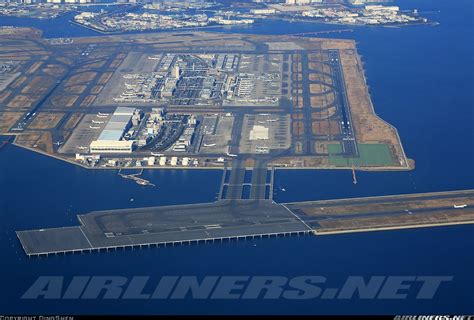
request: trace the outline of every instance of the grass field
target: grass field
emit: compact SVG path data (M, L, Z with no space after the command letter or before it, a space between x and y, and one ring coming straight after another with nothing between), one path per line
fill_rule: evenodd
M330 164L337 166L389 166L396 165L391 154L389 146L385 144L358 144L360 158L346 158L341 155L338 155L338 153L342 152L342 146L339 144L330 144L328 146L329 158Z

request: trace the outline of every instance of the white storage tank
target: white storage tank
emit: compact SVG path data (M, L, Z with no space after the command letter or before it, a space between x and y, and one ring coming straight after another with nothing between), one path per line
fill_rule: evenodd
M171 160L171 166L176 166L178 161L178 157L172 157Z
M188 166L189 162L189 158L188 157L184 157L182 160L182 165L184 166Z
M162 166L166 165L166 157L162 156L161 158L160 156L159 165Z
M152 156L148 158L148 164L149 166L153 166L155 163L155 158L156 157Z

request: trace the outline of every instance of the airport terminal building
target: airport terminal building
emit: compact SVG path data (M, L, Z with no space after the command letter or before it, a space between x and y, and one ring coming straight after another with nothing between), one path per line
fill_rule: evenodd
M100 135L97 140L92 141L90 145L90 153L132 153L134 145L134 141L123 140L123 136L130 128L132 124L131 121L135 108L118 107L115 111Z

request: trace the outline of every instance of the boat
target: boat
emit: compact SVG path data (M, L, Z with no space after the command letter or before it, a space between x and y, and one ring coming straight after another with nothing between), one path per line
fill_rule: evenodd
M457 209L463 208L467 207L467 204L457 205L455 203L453 207Z

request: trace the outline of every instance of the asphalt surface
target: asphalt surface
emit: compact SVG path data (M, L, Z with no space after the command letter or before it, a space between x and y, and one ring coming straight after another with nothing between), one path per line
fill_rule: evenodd
M82 226L77 227L24 231L16 232L25 251L29 255L120 247L139 245L175 243L204 240L210 240L269 235L309 232L310 230L302 221L284 207L271 201L234 200L200 204L145 208L121 210L100 211L78 216Z

